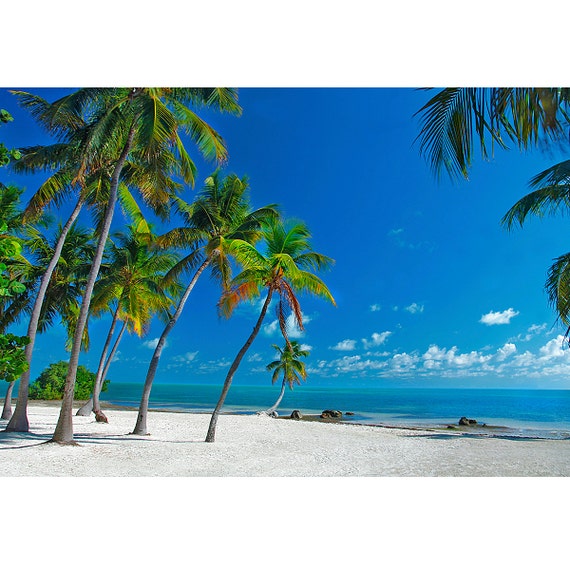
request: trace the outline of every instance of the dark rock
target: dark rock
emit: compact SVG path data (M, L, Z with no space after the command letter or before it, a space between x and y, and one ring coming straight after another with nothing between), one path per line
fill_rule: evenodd
M477 423L477 421L473 419L469 419L469 421L468 419L469 425L476 425Z
M473 419L469 419L465 417L461 417L458 423L462 426L476 425L477 423L477 421Z
M275 410L274 410L268 413L268 415L269 417L276 418L278 417L278 412Z
M451 425L447 425L447 429L455 429L455 426Z
M291 417L293 419L302 419L303 415L302 414L299 410L294 410L291 414L290 418Z
M342 417L342 412L337 410L325 410L321 413L320 417L324 419L331 418L338 418Z
M354 414L354 412L346 412L345 415L349 416L353 416Z

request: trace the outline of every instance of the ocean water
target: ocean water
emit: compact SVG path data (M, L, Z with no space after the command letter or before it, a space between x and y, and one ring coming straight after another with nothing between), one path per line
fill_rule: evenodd
M355 414L343 418L345 422L400 427L439 427L446 429L446 425L457 425L462 416L477 420L478 425L469 432L480 435L507 437L541 437L551 439L570 439L570 390L469 389L361 388L330 388L299 386L291 390L287 389L278 411L280 416L288 416L296 408L304 414L317 414L328 408ZM184 384L155 384L151 392L150 409L211 413L222 390L220 386ZM269 408L279 396L279 386L250 386L232 385L222 411L236 413L253 413ZM142 385L129 383L111 383L107 392L101 394L101 400L123 406L138 407L142 390Z

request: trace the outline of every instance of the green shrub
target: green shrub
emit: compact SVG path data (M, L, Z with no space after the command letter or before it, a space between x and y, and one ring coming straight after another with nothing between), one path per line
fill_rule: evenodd
M60 361L52 364L42 372L38 378L29 386L29 399L55 400L62 399L65 382L68 368L68 362ZM91 395L96 374L90 371L84 366L79 366L77 372L75 387L74 398L78 400L85 400L89 399ZM102 388L102 392L106 391L110 380L105 380Z

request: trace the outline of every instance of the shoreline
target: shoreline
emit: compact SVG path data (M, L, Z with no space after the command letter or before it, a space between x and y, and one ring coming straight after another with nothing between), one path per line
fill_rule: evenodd
M348 419L346 414L339 418L321 418L319 414L313 413L306 413L299 420L286 415L282 415L272 419L300 422L369 427L382 429L418 432L429 432L442 437L464 437L510 439L524 441L540 440L549 441L561 441L570 440L570 431L565 428L545 428L543 424L538 429L531 426L521 428L505 425L478 424L473 426L464 426L444 422L431 425L409 423L400 425L380 422L367 423L356 420ZM193 414L210 416L213 410L202 410L162 407L149 407L149 413ZM138 412L138 406L130 406L103 401L103 410ZM61 408L61 400L30 400L29 407ZM249 411L223 410L219 415L242 416L258 416L260 412ZM549 437L535 434L548 431L566 435L559 437ZM73 406L75 422L75 412L87 401L79 400L74 400ZM0 431L3 430L5 420L0 420ZM17 399L13 399L13 410ZM0 405L4 404L2 399Z
M363 425L325 421L283 421L263 415L221 414L215 443L204 443L210 414L149 410L148 422L149 436L130 436L138 411L106 408L110 424L98 424L93 417L74 417L75 446L43 445L53 434L59 413L59 405L55 402L29 405L30 434L0 431L0 475L10 477L28 476L151 477L404 477L555 477L570 476L570 440L523 440L483 437L444 437L432 430ZM7 424L6 420L1 420L0 430Z

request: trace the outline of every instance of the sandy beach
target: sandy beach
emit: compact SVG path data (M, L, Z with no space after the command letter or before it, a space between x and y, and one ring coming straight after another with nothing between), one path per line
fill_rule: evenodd
M109 424L99 424L91 417L74 417L77 446L43 444L52 436L60 407L31 405L29 409L30 434L0 433L0 475L12 477L24 476L213 477L295 476L300 477L351 477L388 476L405 477L462 476L469 477L570 476L570 440L513 440L483 437L443 436L435 432L277 419L254 415L221 415L218 425L217 439L214 444L203 443L211 415L150 411L148 424L151 435L145 437L128 435L135 423L136 411L108 409ZM7 422L0 422L0 431Z

